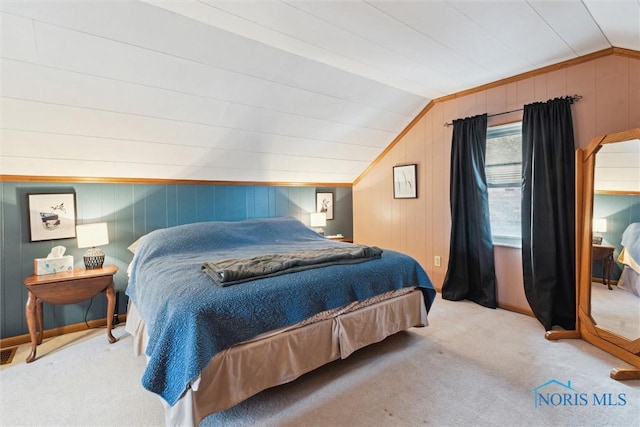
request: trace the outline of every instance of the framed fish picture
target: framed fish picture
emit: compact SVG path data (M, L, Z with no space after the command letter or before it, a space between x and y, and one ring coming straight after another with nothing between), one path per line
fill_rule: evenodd
M31 193L27 194L27 204L29 216L30 242L74 238L76 235L76 210L75 193L69 192L67 193Z

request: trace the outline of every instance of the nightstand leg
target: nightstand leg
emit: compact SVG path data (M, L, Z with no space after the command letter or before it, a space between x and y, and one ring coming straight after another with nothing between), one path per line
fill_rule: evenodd
M113 336L111 331L113 326L113 314L115 310L115 292L113 286L113 282L105 289L105 293L107 300L107 331L108 339L110 343L114 343L118 340Z
M36 307L36 316L37 320L38 336L37 343L38 345L42 344L43 338L43 333L44 329L43 324L43 303L41 300L37 300Z
M37 329L38 325L37 312L37 305L38 305L36 296L32 292L28 291L28 297L25 309L27 323L31 341L32 347L31 352L27 358L25 362L29 363L35 360L36 356L36 351L38 343L38 334Z
M606 257L603 261L603 282L605 277L606 277L606 283L609 290L613 289L611 285L611 278L613 267L613 256L611 255Z

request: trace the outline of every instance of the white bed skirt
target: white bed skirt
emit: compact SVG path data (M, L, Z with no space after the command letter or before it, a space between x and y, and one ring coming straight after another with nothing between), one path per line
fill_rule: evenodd
M256 339L236 345L215 355L174 406L170 406L164 402L166 426L197 426L201 420L212 413L227 409L268 388L289 382L329 362L347 357L355 351L403 330L427 325L427 315L421 290L415 291L300 327L287 328L262 335ZM148 341L148 337L144 322L133 304L130 304L125 328L134 338L134 351L136 355L143 355Z

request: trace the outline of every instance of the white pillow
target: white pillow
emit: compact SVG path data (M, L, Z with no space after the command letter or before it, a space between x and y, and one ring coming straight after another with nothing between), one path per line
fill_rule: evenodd
M135 254L135 252L138 246L141 239L140 237L139 239L138 239L126 248L132 253Z

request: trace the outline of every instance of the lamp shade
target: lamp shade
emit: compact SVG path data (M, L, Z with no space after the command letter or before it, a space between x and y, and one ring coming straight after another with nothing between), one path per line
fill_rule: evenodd
M607 222L606 218L594 218L593 221L592 226L593 232L606 232L607 230Z
M315 213L311 213L310 216L310 226L313 227L322 227L326 226L326 213L322 212L317 212Z
M107 225L107 223L103 222L99 223L80 225L76 226L77 242L79 248L95 247L105 245L109 243Z

